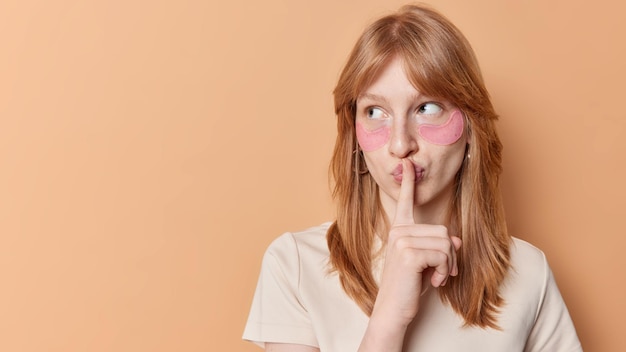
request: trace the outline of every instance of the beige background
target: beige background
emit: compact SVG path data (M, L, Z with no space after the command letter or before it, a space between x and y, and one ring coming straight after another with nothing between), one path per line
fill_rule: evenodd
M335 136L331 91L353 42L368 22L404 2L396 1L298 1L294 0L240 1L34 1L2 0L0 10L0 351L258 351L257 347L240 340L265 246L283 231L296 230L333 218L327 182L327 166ZM625 239L626 167L625 158L626 6L622 1L457 1L431 1L463 30L476 50L496 106L502 117L499 127L505 146L504 193L510 227L514 234L532 242L546 251L586 351L626 351L623 319L626 312Z

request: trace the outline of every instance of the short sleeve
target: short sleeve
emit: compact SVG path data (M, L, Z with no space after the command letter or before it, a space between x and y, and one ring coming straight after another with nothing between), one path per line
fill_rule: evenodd
M268 248L264 255L260 274L248 319L243 336L243 340L248 340L262 346L267 342L302 344L317 347L318 345L307 310L302 301L299 290L300 274L300 263L297 245L292 234L288 233L276 239Z
M544 256L545 269L543 295L540 301L535 320L526 344L524 352L578 352L583 350L579 341L572 321L566 306L557 286L552 273Z

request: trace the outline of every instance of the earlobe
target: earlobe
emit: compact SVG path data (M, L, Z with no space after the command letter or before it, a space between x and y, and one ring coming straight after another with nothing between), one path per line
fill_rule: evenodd
M352 167L353 171L358 175L356 176L364 175L370 172L365 161L364 157L363 152L358 143L357 141L355 148L352 153L353 155L353 165Z

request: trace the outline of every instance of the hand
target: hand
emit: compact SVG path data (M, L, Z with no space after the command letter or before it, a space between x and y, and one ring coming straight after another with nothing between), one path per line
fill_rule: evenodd
M412 163L407 159L403 159L403 176L394 219L388 237L384 267L379 292L373 310L372 317L383 317L387 326L394 326L405 329L414 318L419 310L419 303L423 285L428 283L427 278L434 288L445 284L449 276L456 276L458 272L456 252L461 245L461 239L454 236L449 236L447 227L440 225L416 224L414 219L415 179L415 172Z

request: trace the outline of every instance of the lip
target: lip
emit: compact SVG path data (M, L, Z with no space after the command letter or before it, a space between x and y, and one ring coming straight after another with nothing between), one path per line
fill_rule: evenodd
M394 170L393 170L391 174L394 179L397 183L401 183L403 178L403 170L402 163L399 163ZM424 175L425 170L423 167L416 165L411 161L414 167L415 173L415 183L421 181Z

